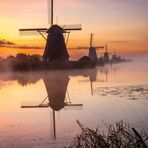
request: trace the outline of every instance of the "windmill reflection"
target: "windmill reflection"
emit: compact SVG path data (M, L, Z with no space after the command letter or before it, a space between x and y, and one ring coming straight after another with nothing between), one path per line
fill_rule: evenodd
M44 76L43 79L47 92L48 96L49 106L52 108L53 112L53 127L54 139L56 139L56 122L55 111L59 111L64 108L65 104L66 105L65 101L66 93L68 85L70 78L69 80L69 76L65 75L64 76L60 77L62 76L53 76L55 77Z
M97 94L98 89L96 88L95 90L94 85L95 82L102 83L108 83L109 79L109 74L113 72L114 73L115 73L120 70L120 67L116 66L112 67L114 66L110 65L112 66L108 65L102 68L87 70L85 75L82 76L87 77L88 77L88 80L81 80L78 82L83 82L83 83L85 82L90 83L90 88L91 94L92 96L96 94L95 93ZM101 78L99 77L100 75L101 77Z
M68 75L64 74L66 75L58 76L60 75L48 76L48 75L43 77L43 79L47 92L49 103L49 105L53 110L58 111L59 111L66 105L65 100L67 89L69 81L70 80Z
M85 76L86 77L90 78L87 80L82 80L78 82L89 82L90 84L91 95L93 96L95 92L94 93L94 88L93 83L96 82L104 82L104 80L97 78L98 73L98 69L94 69L87 71L87 72Z
M81 104L72 104L67 88L68 88L68 84L70 80L69 75L65 73L64 74L58 73L47 73L42 76L42 78L47 92L47 96L40 104L36 105L22 105L21 108L46 108L50 107L52 109L53 131L53 137L56 141L56 112L60 111L61 110L66 107L75 108L82 108L83 105ZM66 93L68 97L68 99L67 100Z

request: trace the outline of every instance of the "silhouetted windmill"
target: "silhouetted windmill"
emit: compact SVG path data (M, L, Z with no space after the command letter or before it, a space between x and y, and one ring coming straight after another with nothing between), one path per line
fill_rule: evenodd
M105 51L103 55L103 60L105 63L109 63L111 61L109 57L109 55L112 55L116 53L114 52L109 52L108 49L108 45L106 43L105 50Z
M46 45L45 50L43 55L43 59L46 61L65 61L69 60L69 55L67 51L66 45L68 42L69 36L71 31L81 30L81 25L62 25L54 24L53 17L54 19L54 0L48 0L48 20L50 25L49 28L35 28L19 29L20 32L25 35L27 32L27 35L34 35L34 33L37 33L41 35L46 41ZM64 39L63 33L68 34L67 39ZM46 36L44 34L45 33L47 33L47 39ZM24 33L25 31L25 34ZM65 41L66 40L66 43Z
M97 54L96 50L100 50L100 49L105 47L101 46L93 46L93 40L94 36L91 32L90 39L90 46L88 47L78 47L78 49L88 49L89 51L88 57L93 61L97 61Z
M105 51L103 56L103 60L105 63L109 63L110 61L109 56L107 43L106 46Z

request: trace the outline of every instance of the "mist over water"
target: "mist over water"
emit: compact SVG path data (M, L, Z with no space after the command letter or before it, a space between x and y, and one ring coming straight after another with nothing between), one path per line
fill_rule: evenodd
M9 73L0 73L0 147L45 147L56 147L56 148L69 145L72 140L80 131L80 130L75 120L81 121L84 125L94 128L99 126L102 131L104 127L102 120L109 124L113 124L121 120L128 122L133 126L139 130L143 129L148 133L148 76L147 78L148 70L148 57L147 55L139 57L129 57L134 60L131 62L111 65L107 65L104 67L97 67L96 69L86 70L51 71L16 73L9 72ZM43 103L50 106L47 108L38 107L48 95L50 97ZM34 106L34 108L21 108L21 106Z

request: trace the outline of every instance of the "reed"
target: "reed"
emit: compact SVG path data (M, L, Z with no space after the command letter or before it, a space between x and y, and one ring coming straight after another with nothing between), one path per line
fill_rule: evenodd
M98 128L97 128L94 130L91 129L82 125L78 120L77 122L82 131L80 132L82 133L75 137L69 148L147 148L148 145L146 143L148 139L148 136L143 131L139 133L138 132L135 128L130 128L132 127L128 124L122 121L119 122L114 125L107 125L104 123L107 129L107 134L101 133L100 132Z

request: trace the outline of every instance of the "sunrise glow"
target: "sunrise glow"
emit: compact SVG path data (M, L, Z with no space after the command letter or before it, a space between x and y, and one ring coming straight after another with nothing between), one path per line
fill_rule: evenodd
M127 54L128 53L132 54L139 53L148 53L148 41L147 43L148 35L148 1L146 0L95 0L61 0L55 0L54 11L54 23L63 24L82 24L82 31L72 32L70 38L68 46L70 48L76 48L79 46L85 46L89 45L90 33L94 33L94 44L97 45L103 45L103 46L107 43L111 52L115 52ZM12 1L5 0L1 0L0 11L0 40L4 39L9 41L14 42L18 45L27 46L38 46L44 49L45 43L41 36L19 36L19 28L48 27L47 1L35 0L25 1L27 0L18 1L20 0L10 0ZM3 48L0 45L0 50L1 56L5 56L11 54L19 52L31 53L38 53L42 54L43 50L35 51L37 50L32 51L19 49L15 49Z

